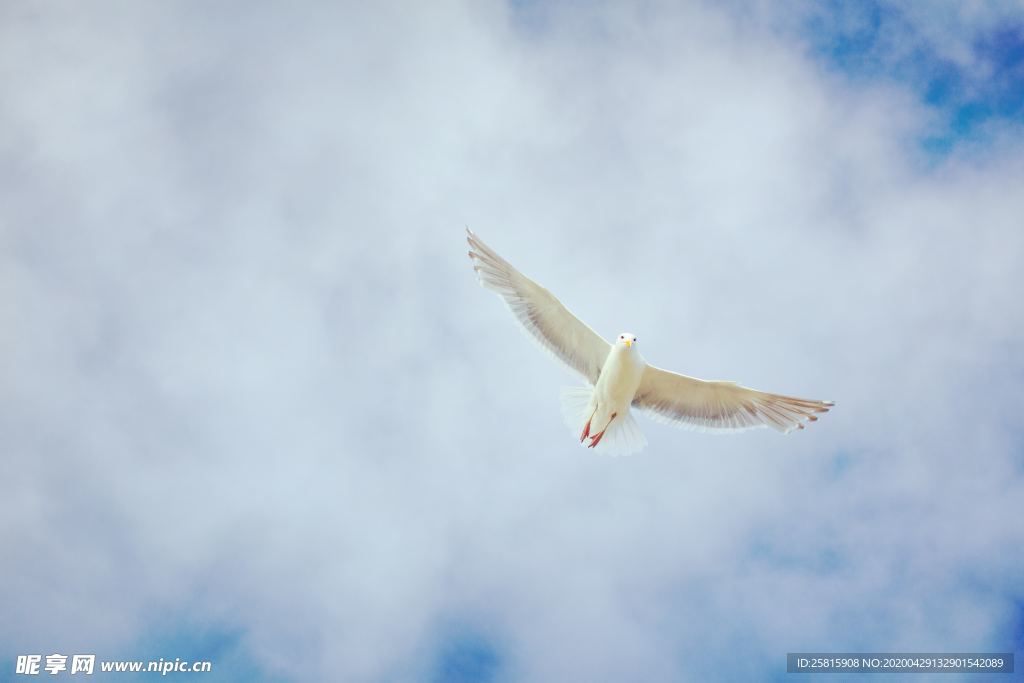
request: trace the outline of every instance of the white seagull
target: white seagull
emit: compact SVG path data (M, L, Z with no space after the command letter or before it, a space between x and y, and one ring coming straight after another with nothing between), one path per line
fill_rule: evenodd
M730 381L705 381L648 365L637 349L637 336L624 331L611 345L569 311L554 295L515 269L467 228L469 254L481 284L499 294L525 329L548 351L585 379L590 386L562 390L563 413L569 427L585 446L620 456L641 450L647 442L630 411L633 406L655 419L686 428L718 432L736 432L766 426L783 433L802 428L834 405L832 401L810 400L757 391Z

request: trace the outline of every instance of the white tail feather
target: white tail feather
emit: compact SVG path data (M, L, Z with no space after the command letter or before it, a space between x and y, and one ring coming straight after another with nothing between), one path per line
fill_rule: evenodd
M593 410L591 403L593 389L588 387L564 387L561 392L562 415L566 425L578 440L585 423Z
M628 408L624 414L620 413L610 424L594 450L603 454L616 456L627 455L640 451L647 445L647 441L631 412ZM573 436L578 440L586 422L594 411L591 402L593 388L569 387L563 389L561 395L563 417ZM591 442L588 438L581 445L586 446Z

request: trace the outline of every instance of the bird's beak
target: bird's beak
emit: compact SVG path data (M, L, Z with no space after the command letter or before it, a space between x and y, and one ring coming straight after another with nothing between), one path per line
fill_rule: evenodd
M624 342L627 346L627 347L631 348L633 341L628 339L624 340Z

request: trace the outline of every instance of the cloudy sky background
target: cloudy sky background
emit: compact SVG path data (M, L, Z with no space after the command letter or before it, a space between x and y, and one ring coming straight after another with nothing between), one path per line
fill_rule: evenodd
M1024 192L1024 13L1017 4L905 3L582 3L529 1L506 3L115 3L4 2L0 7L0 418L4 495L0 497L0 666L13 673L16 654L95 653L101 658L212 659L218 680L495 681L781 679L787 651L1018 651L1024 648L1022 389L1024 385ZM635 458L602 458L576 445L559 418L558 389L577 380L532 346L496 297L475 285L461 231L467 225L606 336L635 331L649 361L675 370L838 403L814 428L786 438L764 431L720 438L642 422L651 445Z

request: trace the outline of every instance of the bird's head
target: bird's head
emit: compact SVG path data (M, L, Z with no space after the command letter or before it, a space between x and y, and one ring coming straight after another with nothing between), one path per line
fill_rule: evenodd
M618 336L616 344L627 348L631 348L637 341L636 335L629 333L623 333Z

